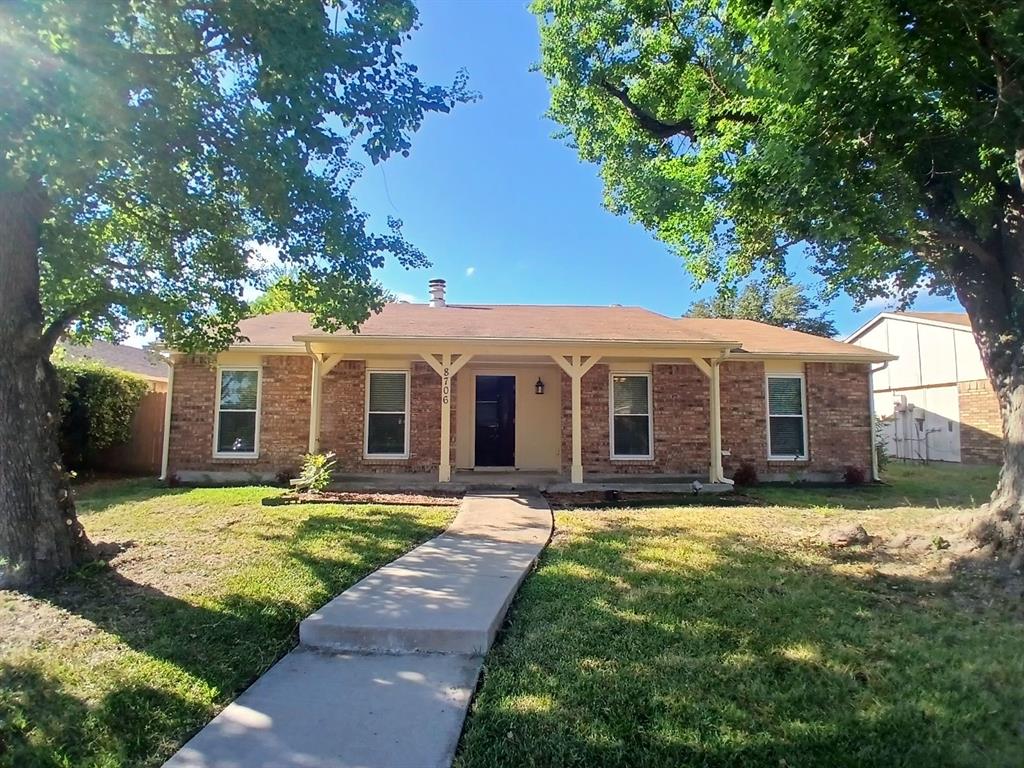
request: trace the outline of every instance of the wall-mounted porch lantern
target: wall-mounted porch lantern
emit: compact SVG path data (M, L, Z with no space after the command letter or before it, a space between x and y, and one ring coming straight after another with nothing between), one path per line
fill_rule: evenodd
M535 385L535 393L538 395L543 395L545 390L545 385L541 378L538 379Z

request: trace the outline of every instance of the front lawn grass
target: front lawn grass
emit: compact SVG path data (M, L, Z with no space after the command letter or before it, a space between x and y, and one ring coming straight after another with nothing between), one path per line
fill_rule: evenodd
M108 767L160 765L189 736L295 644L297 622L355 581L441 531L455 514L453 508L321 505L263 506L263 500L283 492L274 488L166 489L139 481L100 485L86 491L78 507L90 539L124 549L109 562L86 566L58 586L32 596L0 591L0 765L15 768L42 766Z
M869 530L930 519L984 500L995 481L995 469L892 467L888 486L873 488L757 488L765 506L558 511L554 539L519 594L502 637L489 656L456 759L457 768L513 766L772 766L1020 766L1024 751L1024 624L1018 584L1012 592L987 578L921 568L909 577L886 571L882 550L830 550L815 541L820 528L842 522L862 522Z

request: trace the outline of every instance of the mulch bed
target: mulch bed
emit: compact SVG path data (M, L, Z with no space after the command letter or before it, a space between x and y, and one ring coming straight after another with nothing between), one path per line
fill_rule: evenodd
M567 492L547 493L543 494L553 509L628 507L637 506L712 506L733 507L759 505L760 501L744 494L733 492L721 494L699 494L672 492L587 491L582 492Z
M462 498L462 493L436 492L415 493L411 492L359 492L328 491L320 493L290 493L277 497L265 499L263 503L268 506L291 504L372 504L402 506L458 506Z

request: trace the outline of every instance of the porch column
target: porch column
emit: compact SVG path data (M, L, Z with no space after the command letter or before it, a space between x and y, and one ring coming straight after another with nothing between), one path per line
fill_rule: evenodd
M725 477L722 461L721 416L720 364L724 361L724 357L707 359L696 357L690 359L709 380L709 467L708 476L709 482L718 483L732 484L732 481Z
M582 378L600 359L600 355L592 355L586 358L578 354L569 356L559 355L550 356L571 379L571 419L572 441L572 460L570 474L570 481L574 484L583 484L582 443Z
M710 416L710 455L709 481L716 483L725 482L722 454L721 425L720 360L714 359L710 363L710 390L709 394Z
M313 454L317 453L319 448L320 424L320 396L322 384L322 361L318 355L312 355L311 393L308 444L308 453Z
M430 365L441 378L441 397L440 454L438 480L443 484L451 481L450 445L451 439L451 394L452 380L456 373L473 357L469 354L460 354L453 363L453 352L441 353L440 358L433 354L421 353L421 358Z
M322 390L323 380L344 357L342 353L323 355L312 352L309 344L307 343L307 352L313 361L311 377L311 394L309 424L308 453L319 453L322 403Z

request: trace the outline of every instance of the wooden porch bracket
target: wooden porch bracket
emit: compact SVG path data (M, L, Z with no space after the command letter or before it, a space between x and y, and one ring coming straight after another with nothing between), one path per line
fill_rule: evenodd
M448 352L438 354L432 353L420 353L420 357L441 377L441 430L440 443L439 482L444 483L451 481L451 461L450 457L451 439L451 379L473 358L472 354L461 353L453 360L454 353Z
M310 343L306 342L306 350L313 362L311 380L311 394L308 439L308 452L312 454L319 452L322 401L322 386L324 378L345 358L344 353L326 354L319 354L312 351Z
M570 378L571 382L572 460L570 478L571 483L579 484L583 482L582 447L582 419L581 410L582 406L581 385L582 378L601 359L600 355L593 355L586 357L578 354L570 355L559 354L550 356Z

